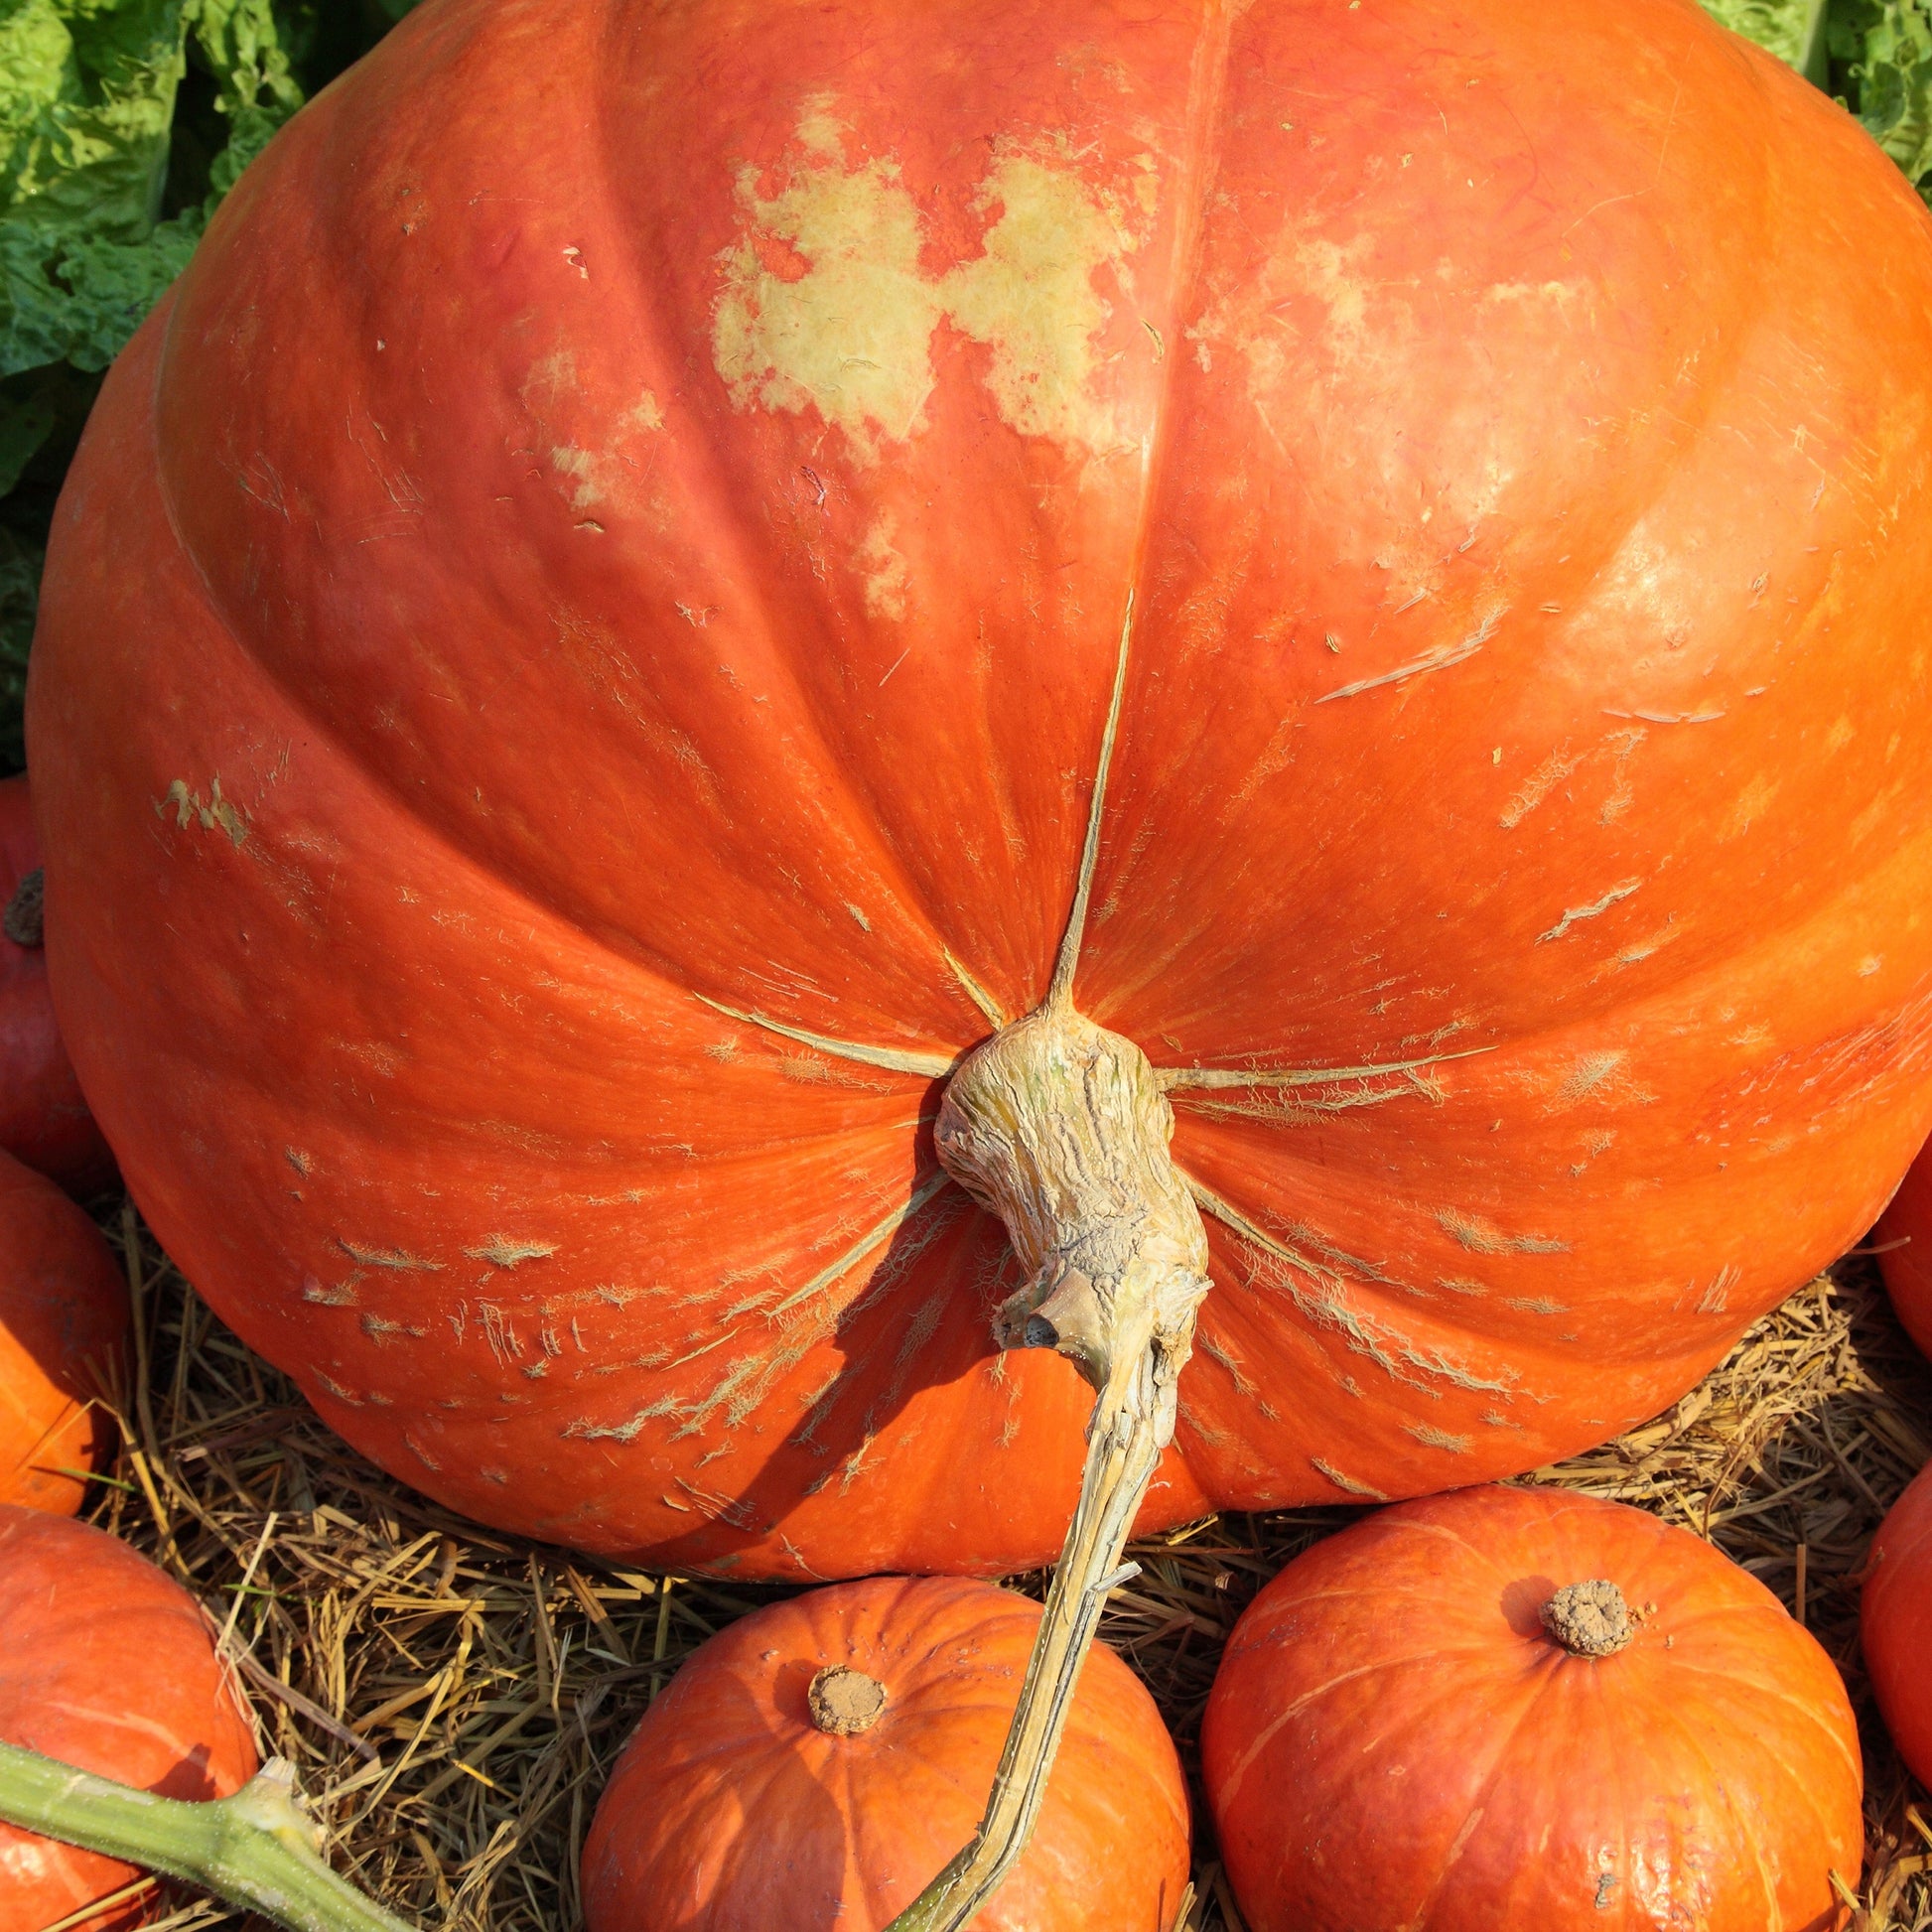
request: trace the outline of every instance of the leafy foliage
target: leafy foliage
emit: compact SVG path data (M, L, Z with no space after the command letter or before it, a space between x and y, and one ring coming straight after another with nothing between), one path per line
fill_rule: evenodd
M1932 0L1835 0L1829 29L1835 80L1842 69L1849 84L1844 90L1863 124L1932 205Z
M1759 45L1813 79L1823 81L1822 59L1825 36L1826 0L1702 0L1705 10L1724 25Z
M1837 95L1901 169L1928 204L1932 204L1932 0L1700 0L1706 11L1725 26L1750 39Z
M20 710L46 530L62 479L102 372L191 256L212 212L251 159L308 95L360 55L412 6L414 0L0 0L0 776L23 764Z

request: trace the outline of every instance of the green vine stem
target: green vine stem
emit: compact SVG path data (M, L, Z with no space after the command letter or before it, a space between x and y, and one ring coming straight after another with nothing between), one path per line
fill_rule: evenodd
M226 1799L205 1802L173 1800L107 1780L13 1745L0 1743L0 1821L163 1873L260 1913L291 1932L417 1932L334 1872L318 1855L318 1828L300 1807L291 1765L273 1758L241 1789Z

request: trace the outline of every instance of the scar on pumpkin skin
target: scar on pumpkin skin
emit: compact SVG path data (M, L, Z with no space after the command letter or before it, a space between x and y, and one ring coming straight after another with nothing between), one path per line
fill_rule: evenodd
M1320 1457L1310 1457L1311 1466L1338 1488L1347 1493L1380 1502L1390 1501L1386 1493L1351 1477Z
M838 1258L801 1287L776 1304L768 1312L768 1318L776 1318L827 1288L867 1254L887 1240L895 1231L950 1183L950 1177L941 1170L928 1176L905 1203L889 1211Z
M782 1344L767 1354L749 1354L706 1396L688 1409L672 1403L671 1411L690 1419L672 1439L700 1432L715 1409L729 1399L728 1426L738 1427L761 1407L777 1385L814 1349L830 1339L841 1321L864 1311L893 1289L948 1222L944 1213L932 1221L909 1250L884 1264L858 1299L842 1308L822 1309L781 1330ZM939 1311L952 1297L947 1289L931 1297L909 1323L896 1363L897 1373L888 1397L896 1400L907 1361L936 1329ZM834 1405L834 1394L868 1363L859 1360L838 1371L802 1401L810 1414L805 1428L789 1439L811 1449L811 1434ZM891 1230L877 1228L798 1294L807 1295L853 1267ZM904 1209L896 1209L888 1221L901 1226L941 1189L928 1184ZM723 1340L744 1331L733 1328Z
M1409 1338L1370 1319L1342 1304L1312 1297L1289 1282L1281 1283L1299 1311L1315 1324L1340 1334L1349 1350L1367 1357L1398 1383L1440 1399L1442 1391L1404 1371L1404 1365L1460 1389L1492 1394L1510 1401L1520 1392L1513 1383L1488 1380L1438 1354L1423 1353ZM1181 1177L1200 1206L1266 1255L1339 1289L1345 1284L1340 1271L1277 1241L1196 1179L1182 1172ZM1387 1278L1377 1275L1370 1277L1387 1286Z
M1259 1091L1274 1093L1271 1101L1208 1100L1182 1094L1178 1099L1192 1115L1209 1118L1258 1120L1282 1126L1403 1099L1421 1099L1440 1106L1447 1096L1434 1084L1413 1074L1402 1084L1377 1088L1355 1089L1326 1097L1299 1098L1266 1088Z

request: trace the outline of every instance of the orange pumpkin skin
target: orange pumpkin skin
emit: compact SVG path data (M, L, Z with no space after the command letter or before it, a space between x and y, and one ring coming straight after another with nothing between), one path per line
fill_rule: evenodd
M115 1539L84 1525L0 1502L0 1739L135 1787L186 1801L224 1797L240 1787L258 1766L250 1728L218 1660L202 1610L177 1584ZM139 1868L0 1824L0 1925L24 1929L52 1925L132 1883ZM150 1893L82 1921L75 1932L119 1932L160 1915L158 1896Z
M1215 1283L1145 1525L1207 1510L1430 1491L1535 1465L1653 1414L1872 1218L1932 1121L1932 926L1909 922L1932 870L1932 701L1921 656L1932 571L1932 220L1842 110L1681 1L1222 0L433 0L277 139L107 384L58 516L30 698L56 1000L78 1069L150 1220L211 1304L363 1450L471 1516L581 1547L753 1576L1020 1567L1059 1547L1090 1396L1061 1361L994 1355L987 1313L1016 1285L1001 1229L934 1173L932 1080L824 1052L734 1014L945 1061L1041 997L1068 904L1131 592L1131 653L1076 1004L1169 1068L1262 1069L1273 1085L1173 1089L1178 1164L1211 1196Z
M1932 1357L1932 1164L1923 1155L1912 1164L1893 1199L1873 1231L1872 1245L1879 1249L1878 1264L1891 1301L1901 1322L1921 1351Z
M116 1362L125 1352L129 1323L127 1286L104 1240L87 1216L49 1180L0 1153L0 1501L72 1516L85 1495L84 1473L98 1468L112 1449L114 1428L93 1401L104 1386L110 1393Z
M1856 1886L1863 1859L1862 1762L1854 1717L1839 1674L1819 1645L1753 1578L1697 1538L1626 1505L1542 1492L1480 1487L1379 1511L1295 1560L1254 1601L1231 1637L1202 1723L1203 1775L1236 1900L1253 1932L1489 1932L1519 1925L1549 1932L1681 1926L1703 1932L1819 1932L1845 1923L1828 1872ZM1615 1583L1641 1618L1634 1640L1611 1656L1574 1656L1543 1628L1538 1611L1560 1587L1602 1579Z
M1932 1785L1932 1670L1927 1667L1928 1646L1932 1644L1932 1466L1928 1466L1909 1484L1884 1519L1873 1541L1861 1599L1861 1645L1879 1710L1902 1758L1922 1784Z
M746 1616L703 1645L648 1711L615 1768L584 1847L581 1887L589 1932L877 1932L913 1899L977 1828L1039 1622L1039 1605L990 1585L960 1580L878 1578L809 1592ZM973 1922L976 1932L1088 1932L1097 1927L1170 1927L1188 1876L1188 1804L1176 1754L1148 1691L1112 1650L1096 1645L1083 1668L1037 1828L1022 1861ZM887 1693L882 1715L859 1734L830 1734L812 1722L808 1693L818 1672L841 1667L866 1674Z
M20 943L0 928L0 1150L81 1195L99 1192L115 1179L114 1160L92 1118L61 1038L48 986L45 953L42 946ZM10 905L23 880L42 866L32 822L27 777L0 778L0 910Z

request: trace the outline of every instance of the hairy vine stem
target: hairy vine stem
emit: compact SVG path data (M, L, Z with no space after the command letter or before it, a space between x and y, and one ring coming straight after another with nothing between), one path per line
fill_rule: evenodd
M257 1911L290 1932L416 1932L333 1871L319 1855L317 1827L300 1806L291 1765L273 1758L242 1789L225 1799L204 1802L174 1800L107 1780L12 1745L0 1744L0 1821L149 1868Z

